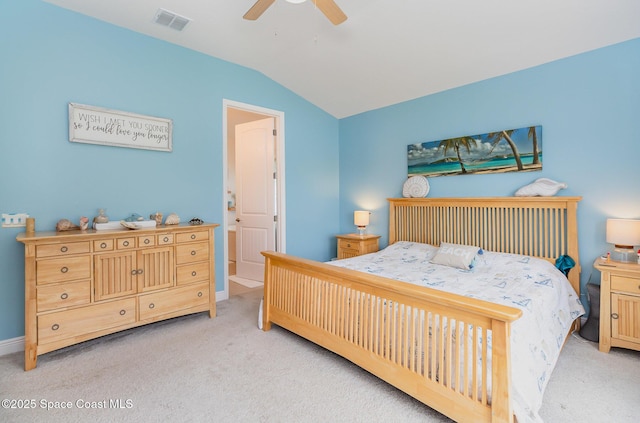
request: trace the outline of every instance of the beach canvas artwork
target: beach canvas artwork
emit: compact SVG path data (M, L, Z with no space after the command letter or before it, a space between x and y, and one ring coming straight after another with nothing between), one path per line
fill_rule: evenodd
M420 175L431 177L470 174L515 172L522 171L542 171L542 126L531 126L522 128L497 131L484 134L459 137L408 145L407 155L409 176Z

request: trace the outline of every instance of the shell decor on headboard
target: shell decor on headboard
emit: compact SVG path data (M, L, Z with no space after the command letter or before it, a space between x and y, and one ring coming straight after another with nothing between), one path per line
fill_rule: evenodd
M521 196L519 197L530 196L553 196L559 191L568 187L569 186L565 183L558 182L547 178L539 178L532 183L522 187L516 191L515 196Z
M419 175L415 175L410 177L404 182L403 187L402 193L403 197L407 198L414 197L412 198L426 197L429 192L430 187L427 178L423 176Z

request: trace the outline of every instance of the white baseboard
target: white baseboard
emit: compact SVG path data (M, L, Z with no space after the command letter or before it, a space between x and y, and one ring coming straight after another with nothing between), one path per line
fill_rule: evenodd
M0 341L0 356L1 356L17 352L24 351L24 336L18 337Z

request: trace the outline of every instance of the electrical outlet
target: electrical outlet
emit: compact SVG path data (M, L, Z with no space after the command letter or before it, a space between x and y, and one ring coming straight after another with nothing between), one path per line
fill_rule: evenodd
M15 213L11 214L7 213L2 213L2 227L26 227L26 219L30 216L25 213Z

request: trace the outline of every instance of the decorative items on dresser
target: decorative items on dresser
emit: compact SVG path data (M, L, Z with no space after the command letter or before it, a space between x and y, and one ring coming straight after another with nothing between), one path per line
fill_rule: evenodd
M640 264L634 263L625 263L599 258L594 263L594 267L601 272L600 296L600 313L599 350L608 353L611 347L621 347L640 351Z
M379 235L343 234L345 235L336 235L337 241L337 258L340 259L352 257L379 251Z
M145 228L133 231L128 229L21 233L16 238L25 246L25 370L35 369L39 355L81 342L126 329L170 318L208 310L210 318L215 317L214 228L220 225L204 223L196 227L186 224Z

